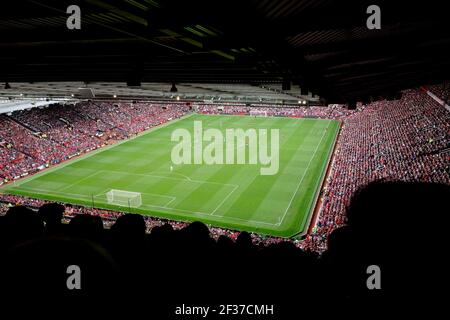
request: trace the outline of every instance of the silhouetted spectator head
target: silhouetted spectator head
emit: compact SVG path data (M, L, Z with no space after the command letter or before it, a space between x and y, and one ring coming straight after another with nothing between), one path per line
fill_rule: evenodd
M238 236L236 240L236 245L242 248L249 248L253 246L251 237L249 233L245 231L242 231Z
M65 208L63 205L56 203L49 203L42 205L39 209L38 213L41 218L46 224L47 228L50 228L61 224Z
M133 214L127 214L119 217L115 223L111 228L114 233L126 236L130 236L134 237L141 236L145 235L146 225L144 219L141 215Z
M235 244L233 241L233 240L226 236L222 235L221 234L217 240L218 247L225 248L233 248Z
M327 254L331 254L335 255L338 254L344 256L344 257L348 255L353 253L351 249L355 246L353 235L351 230L347 225L342 227L335 230L329 235L328 240L328 247Z
M380 246L383 242L387 247L391 247L394 240L399 243L410 244L410 237L417 237L422 230L435 230L440 226L434 222L443 218L442 203L443 199L448 199L450 195L450 186L422 183L388 182L377 181L357 191L353 197L347 211L348 223L351 229L359 238L369 240L376 246ZM424 219L425 214L433 212L433 219Z
M352 283L353 287L363 293L368 294L366 283L368 266L375 265L379 267L382 273L384 294L390 293L394 296L401 292L409 297L420 296L420 292L430 292L434 290L422 289L434 283L439 283L440 279L433 278L445 273L442 264L437 261L446 249L446 229L448 225L447 212L441 208L450 195L450 186L435 184L395 182L374 182L356 192L348 208L348 226L334 231L329 238L329 251L324 255L331 263L331 270L338 270L341 278L341 285Z
M36 213L29 209L23 206L16 206L10 208L7 212L5 216L5 222L6 226L5 230L8 234L9 239L15 242L20 242L36 238L42 236L44 227L42 222L39 218Z
M25 218L36 214L30 209L24 206L18 205L17 206L11 207L8 210L5 215L5 216L10 218L13 219L18 219Z
M102 221L100 217L86 214L78 214L70 221L69 226L70 234L75 237L78 237L92 239L99 237L103 229L103 225Z
M235 249L235 244L233 240L226 236L222 235L220 235L218 239L216 244L217 250L227 258L233 258L236 252Z
M210 240L210 236L208 227L203 223L197 221L192 223L182 230L183 236L191 241L197 242L206 241Z
M212 249L216 242L210 237L208 227L204 223L198 222L194 222L189 225L177 233L178 251L178 255L190 263L192 268L195 269L195 265L199 266L198 265L208 260L210 249Z
M161 226L156 226L151 229L151 239L157 241L165 240L173 237L174 230L171 224L165 224Z

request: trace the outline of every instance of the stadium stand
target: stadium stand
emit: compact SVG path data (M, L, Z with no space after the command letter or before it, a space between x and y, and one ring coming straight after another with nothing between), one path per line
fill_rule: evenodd
M436 95L443 100L448 104L450 103L449 98L450 100L450 87L448 82L444 82L446 83L433 85L428 87L428 90Z
M441 283L440 275L445 274L445 264L440 263L449 219L439 205L450 195L450 157L442 149L448 148L449 112L421 90L407 90L400 100L374 102L351 111L340 108L303 108L257 107L272 116L310 116L338 119L343 123L324 187L320 195L318 212L314 228L303 240L292 240L207 226L199 222L187 223L75 205L50 203L42 200L0 193L0 282L7 297L1 301L22 301L51 303L53 308L83 299L84 306L92 302L103 313L129 312L129 305L133 305L133 312L143 312L151 318L170 319L176 306L202 301L211 304L263 301L274 305L277 318L288 319L299 312L299 304L306 307L302 314L338 315L338 309L345 315L355 311L355 306L376 306L381 310L391 302L403 311L399 296L409 304L422 304L421 293L438 298L434 285ZM39 170L39 166L56 163L69 158L77 146L84 146L81 152L131 136L145 129L184 115L190 110L184 106L154 104L100 103L87 102L72 107L55 106L47 109L34 109L1 117L0 138L1 174L5 181ZM82 294L66 289L67 266L75 263L83 269ZM382 290L367 290L367 267L372 265L383 266ZM233 114L248 113L250 107L224 106L222 112ZM221 112L214 106L202 106L199 112L210 113Z
M226 0L88 0L72 1L38 0L14 1L2 1L0 17L0 319L123 319L164 320L229 319L262 320L426 318L437 319L448 313L450 161L450 39L448 1Z
M99 104L88 102L71 106L55 105L48 108L36 108L28 110L13 112L11 116L0 115L0 143L2 172L0 176L5 180L9 180L33 173L50 165L56 164L85 152L98 148L106 144L129 137L142 131L183 115L187 112L186 106L144 104L106 103ZM9 165L13 162L14 166Z
M354 112L341 107L328 108L324 107L285 107L274 105L267 105L237 106L231 105L209 105L207 104L199 106L198 111L205 114L217 114L221 113L226 114L233 114L237 115L242 114L248 114L252 111L263 111L267 113L267 116L302 117L307 117L327 119L340 119Z
M450 130L450 115L445 109L424 93L418 90L406 91L401 100L375 102L366 106L361 107L359 112L346 118L340 134L329 177L322 196L322 208L317 226L316 232L308 238L306 247L313 249L319 249L325 242L328 234L338 226L345 224L345 209L355 191L359 188L373 181L381 179L389 181L432 182L450 184L449 153L439 153L441 149L448 147L448 134Z
M298 247L320 253L326 250L327 238L332 231L346 223L345 209L355 191L373 181L381 180L392 181L450 183L448 153L438 151L448 147L448 133L450 129L450 117L447 111L421 90L407 90L400 100L374 102L366 106L360 105L356 111L343 108L258 106L252 107L240 105L199 105L198 112L205 113L248 114L251 107L266 111L269 116L311 117L340 119L343 123L328 177L320 199L321 206L314 229L303 241L294 241ZM35 172L40 165L57 163L69 158L76 152L83 152L101 146L97 132L107 133L104 143L125 138L149 128L186 114L190 109L184 105L104 102L84 102L71 107L56 106L44 109L35 109L13 113L11 118L3 116L4 129L9 126L13 129L0 131L0 138L4 143L0 149L2 174L6 181L21 175ZM70 205L66 213L67 220L79 214L89 214L102 217L106 226L110 226L121 213ZM11 204L19 203L37 208L46 202L39 200L0 194L1 200ZM144 217L149 233L154 226L169 223L176 229L186 227L184 223ZM285 241L279 238L250 234L254 243L268 245ZM238 232L211 227L212 234L217 240L222 234L236 239ZM34 128L34 133L27 128Z

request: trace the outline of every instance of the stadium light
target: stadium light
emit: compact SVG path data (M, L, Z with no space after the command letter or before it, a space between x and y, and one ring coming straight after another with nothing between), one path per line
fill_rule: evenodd
M180 99L179 95L178 97L177 95L176 100L179 101Z
M117 95L115 94L114 93L113 98L117 98Z

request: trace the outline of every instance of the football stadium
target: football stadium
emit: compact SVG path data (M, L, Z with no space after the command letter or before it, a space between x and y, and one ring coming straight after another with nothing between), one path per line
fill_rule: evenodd
M6 2L0 13L0 283L9 301L37 303L39 311L51 300L51 306L76 309L74 299L95 304L105 317L110 310L143 310L150 319L296 319L314 309L337 318L339 310L348 315L366 303L384 313L387 305L403 296L410 302L432 294L446 272L443 262L448 221L446 202L450 194L450 35L445 7L439 0L421 4L386 1L284 0L261 1L151 0L25 0Z
M307 228L339 127L339 122L331 120L301 119L241 116L207 116L195 114L173 121L162 127L158 126L134 138L87 155L13 184L4 190L8 193L102 208L182 220L202 221L212 225L288 237L300 234ZM277 128L280 132L280 171L285 173L268 176L260 175L260 170L256 165L234 164L229 165L199 164L173 166L171 162L171 132L177 128L186 128L192 131L192 122L201 121L204 127L236 128ZM116 200L106 198L110 190L116 190ZM134 197L126 192L136 193Z

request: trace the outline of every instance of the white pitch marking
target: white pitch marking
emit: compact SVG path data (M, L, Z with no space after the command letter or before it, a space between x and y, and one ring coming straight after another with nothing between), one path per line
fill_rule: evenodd
M211 214L211 215L215 215L214 214L225 202L231 195L239 186L237 184L232 191L225 197L213 211Z
M80 182L88 179L100 173L102 171L95 171L95 172L90 174L87 176L82 178L71 184L60 189L60 191L67 189L75 185L80 183Z
M281 221L276 224L278 225L279 227L282 223L288 211L291 206L294 199L305 176L308 171L310 165L316 154L319 147L320 146L324 136L327 131L329 125L329 123L323 132L322 136L318 144L317 145L312 157L311 157L307 166L304 172L302 177L299 182L294 193L291 198L287 208L286 209L282 217L281 216Z
M108 170L101 170L101 172L109 172L121 174L134 175L148 177L156 177L170 179L180 181L185 181L187 180L183 179L172 177L156 175L148 174L130 173L118 171ZM236 187L234 186L238 186L234 184L227 184L216 182L206 181L202 180L198 180L190 179L189 177L188 181L193 182L208 184L214 184L218 185Z

